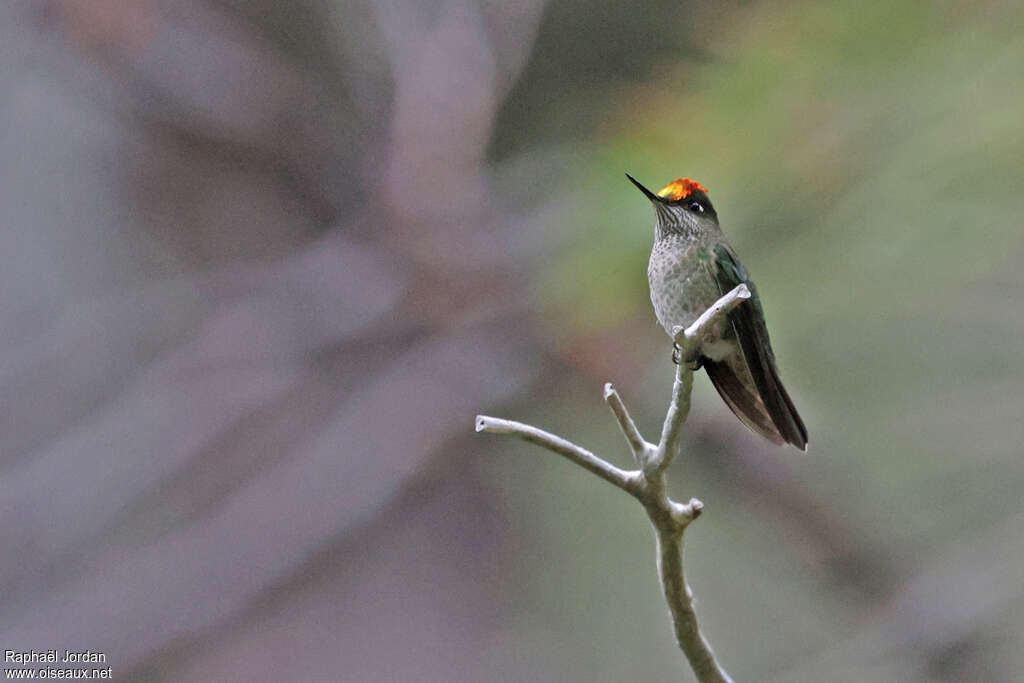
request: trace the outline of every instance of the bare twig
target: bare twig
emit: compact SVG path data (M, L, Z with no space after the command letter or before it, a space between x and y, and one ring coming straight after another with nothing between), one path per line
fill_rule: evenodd
M685 505L671 500L666 492L665 472L677 453L683 425L689 413L693 374L690 363L682 362L677 366L671 399L658 445L647 442L640 433L620 397L610 383L605 385L604 397L617 420L639 469L635 471L621 470L585 449L562 438L526 424L484 416L476 416L476 430L514 435L559 454L630 494L642 504L656 532L658 572L664 596L670 612L677 642L700 683L733 683L731 679L716 659L710 646L699 629L690 589L685 578L683 559L683 538L686 527L701 514L704 505L694 497ZM751 296L745 285L739 285L717 301L687 329L677 328L674 335L683 359L697 358L706 333L735 307Z
M637 473L624 471L599 458L589 451L558 436L524 423L479 415L476 419L476 431L486 431L491 433L513 435L559 454L619 488L631 493L636 489Z
M638 467L643 468L645 461L649 460L656 453L656 447L648 442L643 438L627 410L621 398L611 383L605 383L604 398L618 421L621 429L633 453L634 460Z
M693 379L693 373L685 362L680 362L676 367L675 379L673 384L672 397L665 419L655 458L650 462L646 470L649 474L662 473L666 470L678 452L682 428L690 409L690 401Z
M678 326L674 330L675 341L685 348L689 345L697 344L704 331L709 329L712 324L723 317L738 305L751 297L751 293L746 284L740 284L721 297L710 307L692 324L688 328L682 329Z

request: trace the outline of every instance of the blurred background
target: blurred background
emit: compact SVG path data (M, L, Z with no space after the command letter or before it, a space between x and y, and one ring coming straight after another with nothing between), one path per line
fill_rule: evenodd
M1007 681L1024 679L1024 282L1018 273L1024 254L1024 36L1018 2L699 2L584 0L7 0L0 15L0 648L102 650L118 681L562 681L693 680L672 638L654 569L652 534L636 502L544 450L472 431L476 412L535 422L626 466L627 452L600 393L613 380L649 438L657 433L671 386L670 348L650 309L645 272L654 214L622 172L655 187L685 174L707 185L727 233L759 285L783 376L811 431L810 454L775 448L745 431L699 374L683 452L671 471L674 495L701 497L707 512L687 533L687 566L703 625L720 659L737 681Z

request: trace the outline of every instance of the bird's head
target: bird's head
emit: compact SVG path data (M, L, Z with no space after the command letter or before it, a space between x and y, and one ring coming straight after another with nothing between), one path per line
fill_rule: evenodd
M651 201L657 215L657 231L659 236L672 233L693 234L718 224L717 214L708 197L706 188L691 178L679 178L668 184L655 194L627 173L628 179Z

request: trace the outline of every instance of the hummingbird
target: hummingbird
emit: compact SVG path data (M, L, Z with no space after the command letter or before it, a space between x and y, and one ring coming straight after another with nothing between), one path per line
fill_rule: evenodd
M672 338L675 326L687 327L722 296L740 284L746 284L751 295L730 312L725 320L712 330L702 345L697 358L682 359L696 369L703 367L720 396L735 415L751 430L778 445L790 444L806 452L807 430L779 377L757 289L720 227L717 213L709 200L706 188L691 178L677 178L655 194L627 173L628 179L652 202L656 216L654 239L648 269L651 301L658 321ZM678 349L672 360L679 362Z

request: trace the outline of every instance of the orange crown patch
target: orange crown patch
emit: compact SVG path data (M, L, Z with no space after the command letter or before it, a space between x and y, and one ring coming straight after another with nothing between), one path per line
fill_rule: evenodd
M678 201L684 199L697 190L707 193L707 189L698 182L689 178L680 178L673 181L664 187L657 193L659 197L673 201Z

